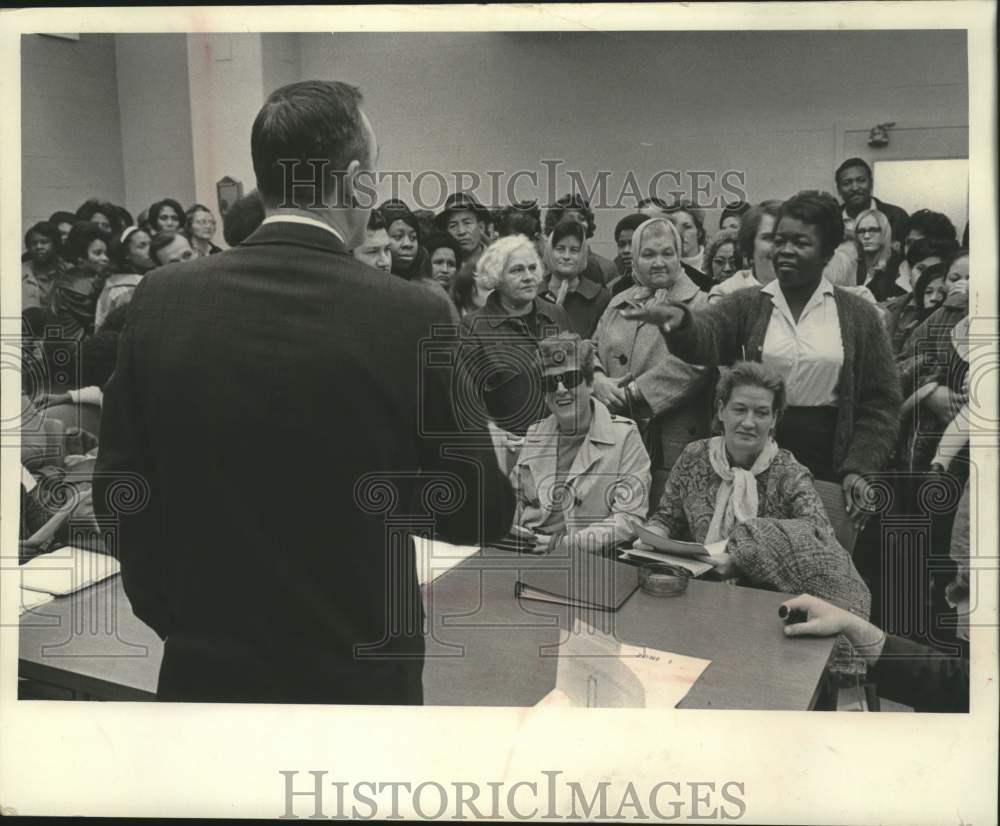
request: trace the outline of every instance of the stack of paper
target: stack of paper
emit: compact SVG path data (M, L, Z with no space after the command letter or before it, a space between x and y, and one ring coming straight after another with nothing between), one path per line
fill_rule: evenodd
M476 546L458 546L438 541L431 541L421 537L414 536L418 582L421 586L427 584L453 568L469 557L479 553L480 549Z
M640 540L653 549L629 549L624 557L631 559L645 559L679 566L689 570L695 578L714 568L714 564L725 552L726 544L724 540L706 545L672 539L651 531L640 525L633 525Z
M58 596L70 594L90 586L119 573L121 566L115 557L70 546L66 546L49 553L39 555L20 567L22 589Z

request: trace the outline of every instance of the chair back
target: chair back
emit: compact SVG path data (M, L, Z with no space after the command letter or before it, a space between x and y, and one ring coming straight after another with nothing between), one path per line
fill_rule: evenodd
M838 543L852 556L857 538L857 530L849 518L846 509L846 500L841 485L833 482L818 480L814 480L814 486L823 504L834 531Z

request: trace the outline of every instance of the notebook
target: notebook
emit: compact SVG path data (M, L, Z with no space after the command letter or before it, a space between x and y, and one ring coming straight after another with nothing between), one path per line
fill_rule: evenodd
M706 561L710 557L694 558L677 556L667 553L630 548L621 555L623 559L631 560L639 564L648 561L652 561L682 567L689 571L693 577L697 577L715 568L711 563Z
M115 557L70 546L66 546L52 552L41 554L20 567L22 589L38 591L58 596L68 595L120 573L120 563Z
M584 552L578 552L571 555L565 568L557 570L550 568L538 568L522 569L515 585L515 596L521 599L540 601L611 612L617 611L638 588L638 571L635 567L597 555Z

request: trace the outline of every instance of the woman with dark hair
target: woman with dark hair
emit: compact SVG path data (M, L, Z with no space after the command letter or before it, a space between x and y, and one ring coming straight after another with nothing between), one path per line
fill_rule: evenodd
M56 211L49 217L47 222L53 226L59 231L60 237L60 246L65 242L73 225L77 220L74 213L66 211Z
M83 339L93 333L97 300L110 267L106 233L94 222L77 222L71 230L64 247L64 256L71 267L55 284L51 299L51 311L64 339Z
M497 230L500 237L520 234L536 242L541 238L541 212L536 200L513 202L501 211L497 223Z
M579 222L585 229L586 265L582 273L583 277L603 285L607 284L618 275L614 263L595 253L586 242L594 236L596 229L595 217L588 200L578 194L567 194L558 199L546 212L544 230L546 235L551 234L557 224L565 218L570 218Z
M723 297L741 289L764 286L775 279L773 264L773 241L775 221L782 202L778 200L768 200L750 208L743 217L737 237L737 246L739 254L750 264L749 268L740 270L724 281L713 286L709 294L709 303L714 304Z
M208 207L201 204L194 204L187 212L185 218L185 231L196 257L204 257L222 252L221 248L214 244L213 239L217 224L214 214Z
M726 231L738 233L742 225L743 219L745 215L750 208L750 204L741 201L734 204L726 206L722 211L720 216L719 225L720 231Z
M406 280L418 281L430 276L426 250L421 249L420 224L407 205L400 199L392 199L383 203L378 209L387 229L391 245L393 274Z
M492 291L492 287L486 287L482 280L476 277L476 263L472 261L467 261L459 267L451 286L450 295L453 303L462 319L480 309L484 304Z
M444 289L449 293L458 270L458 263L461 259L461 248L450 234L433 230L427 237L425 248L428 254L431 278L438 282Z
M148 209L146 219L153 236L160 232L167 232L176 233L182 229L185 213L179 202L170 198L166 198L152 204Z
M95 312L95 330L101 330L107 316L114 308L126 305L131 299L135 289L141 281L144 274L155 266L150 256L151 240L149 234L135 225L125 230L112 246L111 257L116 271L105 282L97 301Z
M585 231L583 226L574 218L563 218L555 227L546 242L544 261L548 276L539 293L542 298L562 307L569 317L571 331L586 339L590 337L610 300L610 294L606 288L595 282L581 276L586 266L585 249Z
M119 213L116 207L109 202L103 202L97 199L91 199L84 202L78 209L76 213L76 221L90 222L96 224L109 238L118 235L122 229Z
M948 267L943 263L934 263L922 269L912 293L900 295L885 303L885 322L894 353L899 353L915 328L942 304L947 294L945 283Z
M684 263L704 274L704 246L706 239L706 232L704 226L704 212L685 199L678 199L669 207L666 217L674 223L680 234L683 246L682 259Z
M948 262L955 254L958 248L954 241L942 239L921 238L910 243L907 247L904 259L899 265L895 281L888 287L886 300L908 295L914 290L915 285L921 274L928 266Z
M774 241L775 281L760 290L740 290L701 312L676 304L653 305L624 312L627 317L659 326L672 354L690 363L719 366L742 360L760 361L786 376L789 408L777 424L777 440L819 479L841 481L848 504L848 513L857 524L864 522L870 493L864 475L882 470L887 464L897 436L901 396L890 343L877 310L865 300L830 284L822 275L825 267L845 235L839 204L827 194L807 190L786 201L779 210Z
M808 469L774 440L785 407L785 386L780 374L759 363L738 362L721 374L716 390L715 416L721 426L721 435L694 441L685 448L672 468L665 489L646 527L653 533L683 541L723 545L711 561L719 578L795 593L822 587L825 596L866 619L871 607L871 595L846 550L840 546ZM833 670L842 673L864 673L845 641L839 644Z
M53 286L66 270L66 266L60 255L62 241L58 229L49 222L37 222L24 235L24 243L29 258L22 265L22 311L30 307L48 308Z
M744 262L739 252L736 233L728 230L721 232L715 236L706 248L705 257L705 273L717 284L726 281L743 268Z

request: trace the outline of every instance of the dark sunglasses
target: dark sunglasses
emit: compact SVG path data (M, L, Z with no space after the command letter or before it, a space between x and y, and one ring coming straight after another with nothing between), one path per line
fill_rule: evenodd
M581 370L571 370L560 374L542 376L544 390L549 393L557 392L559 382L567 389L572 389L578 386L585 379Z

